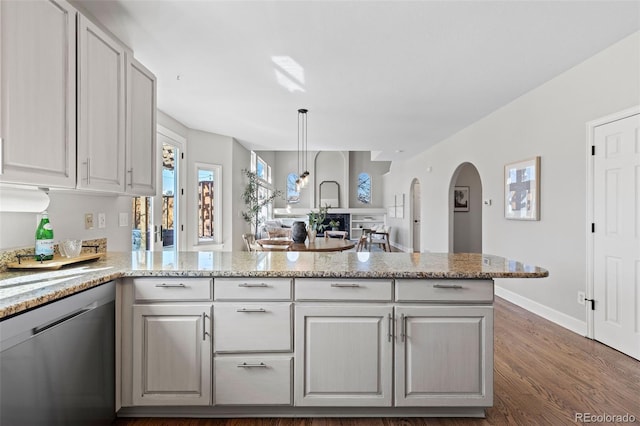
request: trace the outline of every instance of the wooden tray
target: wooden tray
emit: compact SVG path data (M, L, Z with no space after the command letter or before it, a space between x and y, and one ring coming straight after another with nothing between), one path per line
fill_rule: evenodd
M52 260L46 260L42 262L33 258L33 257L21 259L20 264L17 261L7 264L7 267L13 269L36 269L55 270L67 265L87 261L99 259L104 253L82 253L76 257L72 258L63 257L57 254L56 254Z

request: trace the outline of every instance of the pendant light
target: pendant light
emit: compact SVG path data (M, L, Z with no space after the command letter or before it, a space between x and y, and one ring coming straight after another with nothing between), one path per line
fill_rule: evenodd
M307 185L310 174L308 170L307 160L308 154L307 129L307 109L298 109L298 146L297 144L298 152L298 177L296 181L296 190L298 191ZM305 170L302 172L299 170Z

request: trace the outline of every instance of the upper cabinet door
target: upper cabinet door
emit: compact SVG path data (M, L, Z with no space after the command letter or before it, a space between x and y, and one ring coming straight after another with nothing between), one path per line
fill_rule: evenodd
M156 78L152 73L130 55L127 55L126 71L127 75L127 94L126 98L127 112L127 129L126 190L129 194L155 196L155 188L157 164L160 160L156 150Z
M50 187L75 187L76 177L76 10L63 0L0 1L0 107L1 111L0 120L0 181L31 184Z
M78 86L79 94L78 119L78 156L77 161L78 171L77 188L121 193L125 190L125 53L122 46L91 22L80 15L78 22L78 50L79 72Z

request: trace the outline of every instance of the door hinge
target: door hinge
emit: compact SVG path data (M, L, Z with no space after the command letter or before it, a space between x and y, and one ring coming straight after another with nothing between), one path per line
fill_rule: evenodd
M591 226L591 232L594 233L595 233L595 223L592 223Z
M595 309L595 299L589 299L585 298L585 302L589 302L591 306L591 310L594 311Z
M184 231L184 225L180 225L180 230L183 231Z
M184 195L184 190L185 189L181 188L181 195Z
M591 155L594 156L595 156L596 149L595 145L592 145L591 150Z
M181 153L181 159L184 159L184 153Z

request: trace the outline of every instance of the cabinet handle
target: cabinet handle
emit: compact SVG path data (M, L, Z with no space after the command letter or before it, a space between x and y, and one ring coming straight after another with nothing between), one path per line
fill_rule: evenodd
M91 158L87 157L86 164L86 169L87 175L86 182L87 180L87 185L90 185L90 159Z
M256 284L248 283L241 283L237 285L240 287L244 287L248 288L255 287L267 287L269 286L265 283L254 283Z
M360 284L354 283L333 283L332 282L331 287L342 288L353 288L360 287Z
M406 336L406 317L403 313L401 316L401 342L405 342Z
M391 313L389 313L388 316L388 342L391 342L393 338L393 318Z
M160 284L156 284L155 287L162 288L186 288L186 285L182 283L174 284L162 283Z
M250 313L254 312L259 313L264 313L267 311L263 308L240 308L236 310L238 311L236 312Z
M209 334L206 330L206 320L208 317L206 314L206 312L203 312L202 315L202 328L203 332L202 335L202 340L204 341L206 340L206 336Z
M267 366L264 362L256 363L248 363L244 362L242 363L237 365L238 368L250 368L257 367L266 368Z
M133 187L133 168L132 168L128 170L128 174L130 175L128 187Z
M461 285L451 285L439 284L435 284L434 283L433 288L448 289L460 289L465 288Z

